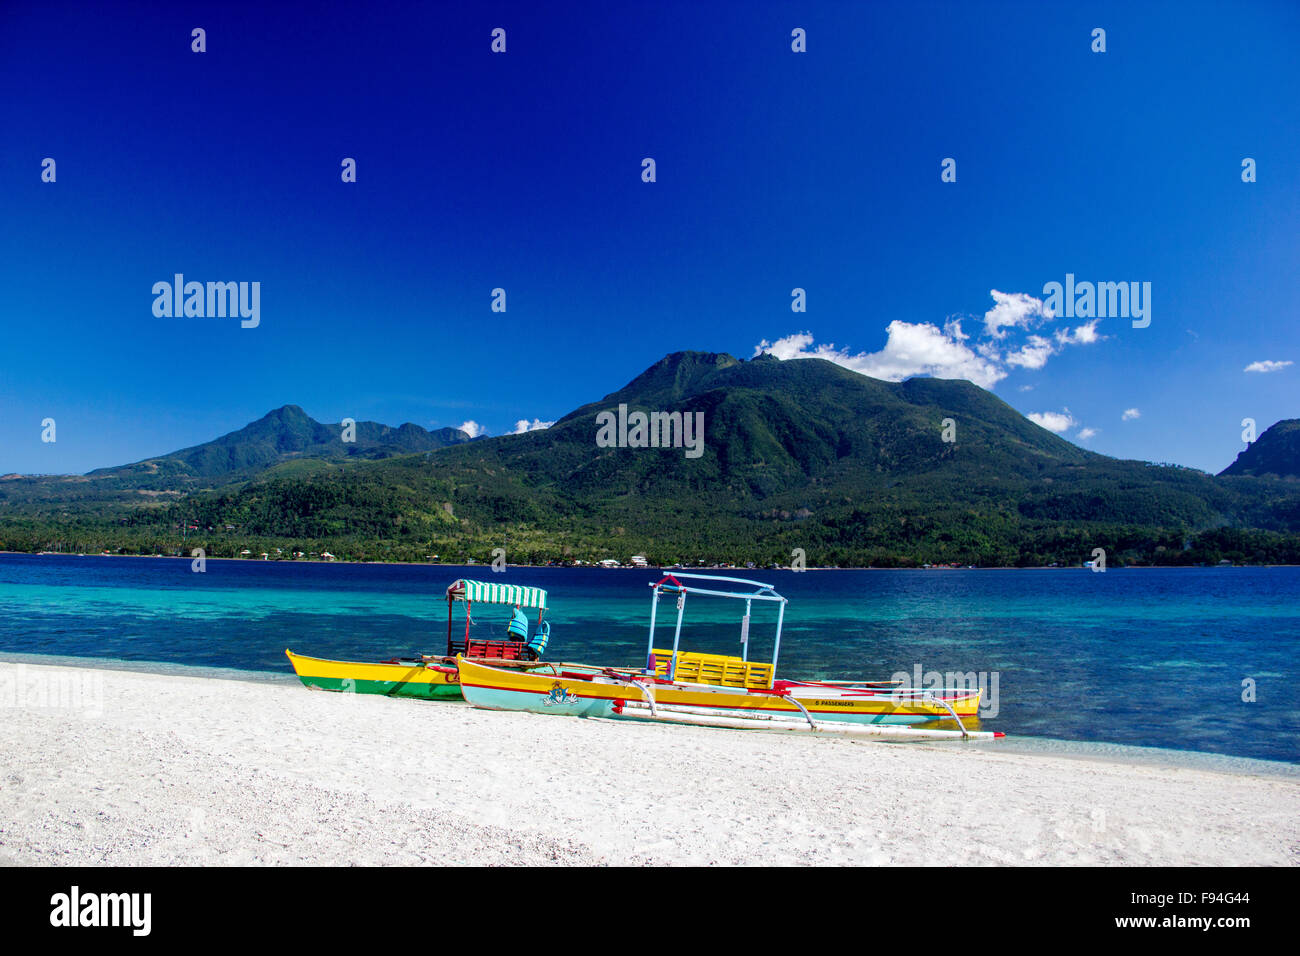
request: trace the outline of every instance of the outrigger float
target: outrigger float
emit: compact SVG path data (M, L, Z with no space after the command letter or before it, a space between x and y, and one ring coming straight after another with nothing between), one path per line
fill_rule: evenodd
M544 619L547 608L547 593L544 589L461 579L452 583L446 590L448 610L446 655L397 658L375 663L338 661L299 655L286 648L285 653L302 683L312 689L440 700L462 699L456 659L490 660L499 667L527 670L541 666L538 662L549 641L550 627ZM529 637L526 628L515 628L518 640L498 640L472 636L472 608L473 604L505 605L538 610L536 631ZM463 637L453 631L454 606L461 601L465 609Z
M482 708L587 717L645 720L733 728L906 738L979 739L1002 737L1003 733L967 729L964 720L978 716L980 690L903 688L893 681L866 682L777 680L775 676L786 600L768 584L732 577L677 573L653 583L647 663L643 671L569 664L545 664L525 672L493 665L461 655L456 660L461 691L468 702ZM741 623L742 657L687 652L681 649L682 623L688 594L745 600L745 613ZM750 613L754 602L776 602L778 615L771 663L748 661ZM661 596L675 597L677 614L671 650L655 648L656 622ZM956 730L911 726L948 719L956 723ZM716 582L745 585L752 591L717 590Z

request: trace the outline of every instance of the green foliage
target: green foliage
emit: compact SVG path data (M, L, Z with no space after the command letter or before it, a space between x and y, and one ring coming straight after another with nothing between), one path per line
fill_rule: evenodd
M505 545L510 562L589 561L643 554L654 563L788 563L795 547L803 549L811 566L888 566L955 563L989 566L1078 565L1105 547L1110 565L1239 562L1300 563L1300 483L1273 478L1215 477L1189 469L1118 460L1083 450L1031 423L992 394L966 382L918 378L897 384L872 380L821 360L738 359L709 353L678 353L665 358L620 391L567 415L550 429L392 455L395 439L369 449L379 458L312 453L316 426L337 437L337 426L318 426L297 409L283 409L244 430L246 442L226 439L154 462L147 478L136 465L77 478L0 480L0 545L13 550L122 550L128 553L184 553L201 546L212 556L332 553L348 560L490 561L491 549ZM704 413L705 453L690 459L680 450L596 447L596 415L621 403L639 409ZM218 487L155 488L162 472L226 468ZM943 420L956 422L956 443L942 441Z

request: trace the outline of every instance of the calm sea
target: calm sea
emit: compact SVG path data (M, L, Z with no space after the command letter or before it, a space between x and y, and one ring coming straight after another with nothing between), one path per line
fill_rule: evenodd
M1009 571L995 570L724 572L772 584L788 599L778 672L793 678L886 678L898 672L974 672L996 677L998 713L980 724L1012 735L1152 747L1300 763L1300 568L1207 568ZM374 660L446 649L446 585L461 576L542 587L550 591L551 659L622 665L644 664L652 571L510 568L500 576L480 567L315 564L209 560L204 573L193 573L189 559L0 555L0 655L18 659L34 654L292 675L283 650L339 659ZM691 598L682 647L738 654L743 602ZM751 627L751 658L770 657L776 611L755 604ZM499 636L508 616L504 608L475 608L475 634ZM1254 702L1243 701L1243 681L1254 681ZM671 628L661 631L657 644L671 646ZM661 606L661 626L676 609Z

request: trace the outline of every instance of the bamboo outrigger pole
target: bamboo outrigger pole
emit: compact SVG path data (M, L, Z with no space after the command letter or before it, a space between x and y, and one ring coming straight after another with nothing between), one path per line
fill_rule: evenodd
M731 716L706 712L699 709L659 703L654 709L646 703L628 700L623 703L624 709L648 711L645 719L710 727L751 729L772 731L920 739L990 739L1004 737L1003 732L913 728L908 726L858 724L835 721L796 721L761 715Z

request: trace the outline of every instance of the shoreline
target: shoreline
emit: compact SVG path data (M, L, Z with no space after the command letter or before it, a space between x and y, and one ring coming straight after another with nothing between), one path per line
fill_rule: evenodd
M1293 778L1300 782L1300 762L1240 756L1210 751L1201 751L1010 733L996 742L967 742L960 747L987 749L1030 756L1042 755L1069 760L1092 761L1169 769L1183 769L1267 778ZM174 662L97 658L0 651L0 667L7 664L40 667L52 667L205 680L215 680L290 687L310 693L288 666L283 670L258 670L182 664ZM424 706L431 702L391 698L416 707ZM453 706L470 706L462 702L451 702ZM763 733L759 731L737 731L737 733ZM886 741L882 746L900 745Z
M27 664L25 679L49 687L77 685L91 691L80 709L28 701L5 709L11 732L0 738L0 760L9 770L0 794L0 863L119 865L395 865L430 864L653 865L1297 865L1300 861L1300 780L1017 753L990 746L865 741L478 710L467 705L308 691L299 685ZM0 662L0 683L16 681L19 665Z
M213 561L259 564L419 567L480 568L491 571L491 563L461 564L446 562L361 561L339 559L328 561L316 559L260 559L205 556L205 561ZM606 567L590 563L581 565L521 564L507 563L506 568L552 570L654 571L729 571L734 572L795 571L787 566L776 568L750 568L709 565L696 567L680 566L671 567L650 565L644 568L632 566ZM890 567L861 566L857 567L809 566L795 573L814 571L927 571L934 572L975 570L1022 571L1092 571L1082 566L975 566ZM12 551L0 549L0 555L20 555L36 557L130 558L193 561L194 557L181 555L160 555ZM1105 570L1161 570L1255 568L1300 568L1298 564L1244 564L1222 565L1190 564L1186 565L1116 565Z

